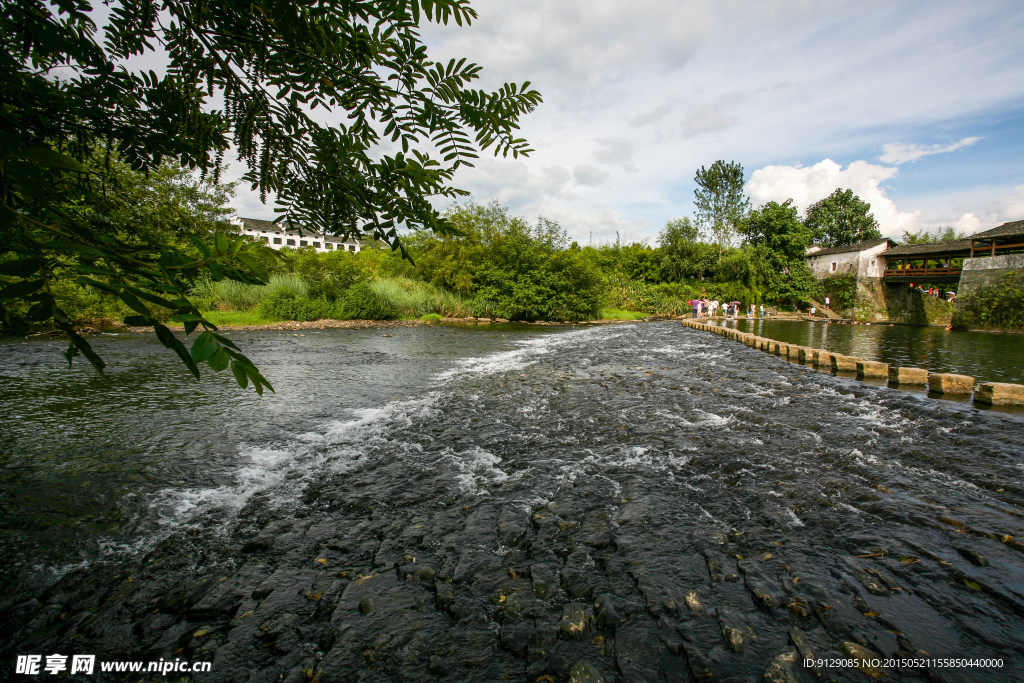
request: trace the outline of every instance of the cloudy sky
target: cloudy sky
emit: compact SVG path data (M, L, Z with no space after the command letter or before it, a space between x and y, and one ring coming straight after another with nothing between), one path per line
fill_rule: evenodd
M557 221L581 242L622 239L654 241L667 219L693 214L694 171L719 159L739 161L746 170L746 190L754 204L792 198L801 210L841 186L868 200L884 234L898 238L904 231L953 225L970 233L1024 217L1024 4L1020 0L895 2L886 0L474 0L479 19L470 27L426 27L423 34L434 58L466 57L484 66L482 87L529 80L546 98L543 105L524 119L522 131L536 151L526 160L483 157L474 169L461 169L455 181L481 203L494 199L530 220L542 215ZM273 211L243 190L235 201L241 215L273 217Z

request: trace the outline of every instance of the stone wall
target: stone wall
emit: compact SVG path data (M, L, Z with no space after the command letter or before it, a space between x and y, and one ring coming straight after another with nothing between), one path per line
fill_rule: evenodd
M910 288L907 284L897 285L884 285L879 282L879 286L884 303L885 319L891 322L897 322L921 325L936 325L947 326L951 324L954 306L941 297L937 298L930 296L915 288Z
M1024 273L1024 254L1009 254L1005 255L972 258L964 260L958 292L958 298L982 287L989 287L997 285L1005 273Z

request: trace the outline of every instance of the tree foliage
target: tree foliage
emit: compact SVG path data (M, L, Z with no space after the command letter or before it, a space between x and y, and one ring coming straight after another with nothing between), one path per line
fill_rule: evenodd
M399 226L448 232L452 226L431 206L430 197L464 195L450 184L455 171L489 147L501 155L529 153L528 143L517 137L518 119L542 101L529 84L506 84L493 93L470 88L481 68L464 60L431 62L418 33L420 21L467 24L476 16L466 0L354 0L347 2L228 0L214 4L173 0L115 0L105 4L106 23L98 29L94 0L5 0L0 25L4 48L0 55L0 231L1 321L9 329L23 333L29 324L51 321L69 336L68 359L82 353L100 371L104 363L75 331L49 289L59 263L71 262L79 284L118 296L136 313L129 322L153 327L162 343L176 351L195 376L203 360L216 370L230 366L241 385L269 386L251 363L221 336L188 300L187 289L202 274L249 283L263 283L275 257L271 250L217 233L213 238L193 236L191 249L151 240L135 219L116 227L105 213L69 211L71 199L104 191L86 163L96 150L112 150L134 170L157 168L166 156L216 178L226 152L235 151L247 169L243 179L264 196L274 195L283 218L294 224L338 235L367 233L400 250ZM189 350L158 321L164 308L191 333L201 326L206 330ZM167 55L164 74L133 70L131 60L154 53Z
M749 200L743 192L744 174L742 165L737 162L727 162L719 159L708 168L702 167L696 172L695 179L698 186L695 190L696 223L698 227L712 235L719 246L719 257L723 254L725 247L731 244L732 236L749 208Z
M870 210L870 204L862 200L849 189L836 189L831 195L811 205L807 210L805 222L810 229L814 240L826 248L851 245L864 240L878 239L882 237L874 217Z
M660 248L662 253L661 268L665 282L676 282L690 278L704 279L711 276L717 260L721 257L720 247L700 241L700 232L689 217L669 220L659 235Z
M807 246L811 239L811 232L799 218L797 209L793 204L791 198L780 204L772 200L754 210L739 224L738 228L746 243L755 246L763 246L789 260L802 260Z

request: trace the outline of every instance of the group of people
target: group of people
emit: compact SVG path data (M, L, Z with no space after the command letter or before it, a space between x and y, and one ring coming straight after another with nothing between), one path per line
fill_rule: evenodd
M939 288L931 287L927 289L923 288L920 284L916 288L924 294L936 298L942 297L942 292ZM957 293L954 291L945 291L945 299L948 303L952 303L955 301ZM910 288L914 288L914 284L910 282Z
M688 302L692 308L693 314L693 318L706 317L712 317L720 314L718 312L721 308L725 317L734 319L738 318L741 302L737 301L728 302L723 304L717 300L709 300L705 298L691 300ZM758 310L754 303L751 303L746 313L747 317L758 317ZM760 312L760 317L766 317L765 309L762 303L759 308Z

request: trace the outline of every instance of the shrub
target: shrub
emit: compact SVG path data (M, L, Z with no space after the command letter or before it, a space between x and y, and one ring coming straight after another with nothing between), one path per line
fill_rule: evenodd
M351 287L346 293L339 311L339 317L346 319L385 320L399 318L399 310L391 301L377 293L369 283L363 282Z
M962 296L957 299L953 315L953 324L958 327L995 328L1000 329L1024 331L1024 275L1016 273L1005 273L997 284L981 287Z
M281 288L267 296L259 305L257 309L259 314L265 317L284 320L309 321L331 317L335 305L323 298L312 298L296 295L296 293L285 288Z
M433 322L437 322L442 320L442 316L436 313L429 313L424 315L419 318L422 321Z

